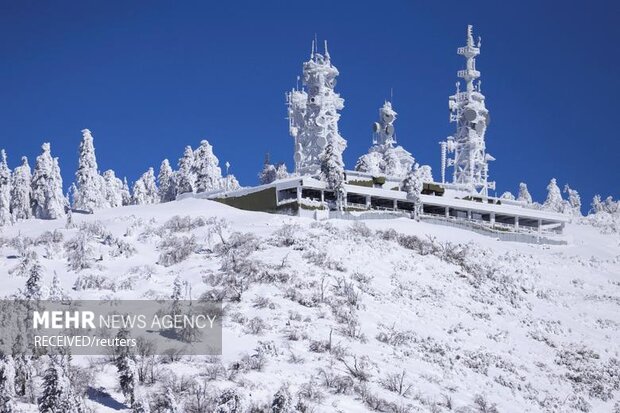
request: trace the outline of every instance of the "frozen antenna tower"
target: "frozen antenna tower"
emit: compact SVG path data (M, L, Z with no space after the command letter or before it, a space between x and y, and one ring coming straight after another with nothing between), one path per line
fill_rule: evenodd
M482 75L476 69L476 63L475 59L480 53L480 38L475 45L472 30L472 25L467 26L466 45L457 49L457 53L465 58L465 69L457 71L458 77L464 80L466 86L465 91L461 91L457 81L456 93L449 97L450 121L456 123L456 132L445 141L440 143L442 159L442 182L445 182L445 169L450 166L454 167L452 183L459 187L470 190L484 196L488 196L488 189L495 189L495 182L488 182L488 162L494 160L492 156L486 153L485 133L490 120L489 113L485 106L485 98L481 92L479 80L476 88L474 82ZM452 158L448 158L447 153L453 154Z
M311 59L303 63L302 83L303 89L290 91L287 96L289 127L290 134L294 140L294 148L295 172L301 175L316 175L320 168L320 156L326 146L331 144L340 157L346 146L346 140L339 134L338 123L340 116L339 112L344 106L344 100L334 90L336 83L336 79L339 74L338 70L331 62L326 41L323 55L317 51L317 42L316 37L312 44Z

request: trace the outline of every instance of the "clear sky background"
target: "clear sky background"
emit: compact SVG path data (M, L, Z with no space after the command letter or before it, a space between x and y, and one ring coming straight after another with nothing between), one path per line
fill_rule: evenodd
M190 1L66 1L43 2L1 0L0 5L0 146L8 151L10 167L18 165L21 154L29 157L32 165L42 142L51 141L53 156L59 156L66 188L73 180L82 128L93 131L100 170L112 169L132 182L151 165L157 170L162 159L169 158L174 166L185 145L197 146L205 137L212 143L222 165L227 159L243 185L255 185L265 152L270 152L273 161L285 161L292 170L293 141L288 134L284 93L295 85L314 35L329 41L332 60L341 73L336 89L346 101L340 124L341 134L349 141L344 160L350 169L371 143L371 125L378 115L378 109L394 89L397 140L422 164L430 164L439 180L439 141L452 133L455 125L448 122L447 98L454 92L457 71L465 64L455 49L465 43L466 24L474 24L474 35L482 35L482 53L477 62L492 121L487 131L487 150L498 160L491 164L490 175L498 184L498 195L507 189L515 193L521 180L527 182L536 201L544 201L546 185L552 176L580 191L587 206L595 192L619 198L620 110L620 2L616 1L471 1L342 1L282 2Z

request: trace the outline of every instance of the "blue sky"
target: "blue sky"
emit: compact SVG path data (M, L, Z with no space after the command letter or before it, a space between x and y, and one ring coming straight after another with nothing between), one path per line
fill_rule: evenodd
M66 187L73 180L82 128L93 131L100 169L111 169L133 181L151 165L157 169L163 157L175 164L185 145L197 146L202 138L211 141L222 164L227 160L243 185L253 185L267 150L274 161L284 161L292 168L292 140L288 135L284 93L295 85L303 61L309 56L311 38L328 39L333 63L341 70L337 90L346 99L339 129L348 142L345 161L350 168L371 143L371 126L381 105L394 89L394 105L399 115L396 125L397 139L422 163L430 164L439 178L439 141L452 133L454 125L448 122L447 98L454 90L456 71L464 65L455 48L464 44L466 24L474 24L475 35L482 35L482 53L477 62L492 121L487 132L487 150L498 159L491 166L490 177L498 182L498 192L516 191L519 181L527 182L535 199L542 201L551 176L578 189L587 205L595 193L620 197L618 162L620 135L618 131L620 84L619 70L620 4L612 1L573 2L529 1L512 2L412 1L215 2L197 1L17 2L2 0L0 4L0 146L7 150L12 168L24 154L33 162L42 142L51 141L53 154L60 157Z

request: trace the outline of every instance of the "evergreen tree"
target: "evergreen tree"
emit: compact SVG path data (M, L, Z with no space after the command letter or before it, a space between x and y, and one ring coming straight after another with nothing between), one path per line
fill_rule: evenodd
M37 301L41 300L42 296L42 277L43 269L39 262L38 258L35 252L31 250L27 255L30 261L29 265L28 276L23 294L24 298L29 301Z
M273 164L265 163L262 170L261 171L258 175L260 184L263 185L268 184L274 182L277 178L277 173L276 168Z
M563 201L561 193L555 178L552 178L550 182L547 187L548 194L543 206L545 209L556 212L563 212Z
M129 347L125 346L118 346L116 349L115 365L119 375L119 381L122 393L131 406L136 402L136 390L138 378L135 361L134 361L129 352ZM125 339L125 340L129 339L129 332L125 329L120 329L116 337L120 340Z
M165 413L180 413L181 409L179 405L176 400L174 393L170 387L166 387L166 391L160 399L158 403L158 412Z
M221 185L222 175L218 158L214 155L212 147L207 140L203 140L198 148L194 153L194 159L193 168L196 179L196 193L205 192L220 189Z
M601 196L597 193L593 198L591 205L591 212L594 213L599 213L604 211L604 206L601 200Z
M149 170L142 175L134 184L133 191L133 203L137 205L143 205L157 203L159 198L155 180L154 172L153 168L149 168Z
M569 212L573 215L578 216L582 216L581 209L581 201L579 193L575 190L571 188L566 184L564 188L564 193L568 194L568 206L570 210Z
M103 178L99 175L92 135L88 128L81 131L83 135L79 150L79 155L78 168L76 172L76 180L77 190L74 196L74 208L92 213L95 210L106 206L105 194L103 186Z
M70 380L66 372L66 369L60 358L53 357L48 368L45 372L43 379L43 392L38 401L39 409L39 413L84 413L84 408L81 401L74 391Z
M0 150L0 227L8 224L12 222L12 219L10 211L11 179L11 172L8 166L6 154L4 150Z
M179 169L176 173L177 193L181 194L195 191L196 177L194 173L194 154L190 146L186 146L183 157L179 159L178 165Z
M124 206L131 205L132 201L132 197L126 177L124 177L123 181L122 192L121 190L122 205Z
M27 157L21 157L22 165L17 167L13 172L11 187L11 198L10 203L12 216L15 220L28 219L31 217L31 171Z
M276 165L276 180L285 179L289 177L289 174L285 163L280 163Z
M501 199L508 200L515 200L515 198L513 194L509 191L505 191L500 197Z
M147 203L146 186L141 178L134 182L132 190L133 193L132 198L132 204L137 205L143 205Z
M62 180L57 158L53 159L51 155L49 142L42 145L42 154L37 157L34 171L31 182L32 192L32 196L31 201L34 217L42 219L57 219L65 215L65 199L62 190Z
M150 407L148 401L145 397L138 397L132 404L132 413L150 413Z
M402 190L407 193L407 198L413 202L414 206L413 214L415 219L419 219L420 214L422 205L421 200L421 195L423 188L423 181L421 175L421 171L416 163L413 168L407 175L402 185Z
M0 355L0 412L7 413L12 413L16 411L14 402L15 394L15 366L13 358L11 355Z
M321 177L327 184L328 188L334 190L337 202L337 209L341 211L344 209L344 204L346 197L346 190L344 186L344 166L342 160L341 155L335 151L332 145L328 144L321 155L320 159L321 163L320 164Z
M174 179L174 174L169 162L168 159L164 159L161 164L157 180L158 182L158 193L160 202L168 202L174 200L176 197L176 191Z
M434 181L432 174L432 168L428 165L421 165L423 166L419 166L419 173L418 171L419 176L423 183L430 183Z
M528 189L527 184L523 182L519 184L519 191L517 199L519 201L525 202L527 204L532 204L533 201Z
M114 170L106 170L103 175L105 196L107 205L112 208L119 207L123 205L123 181L116 177Z

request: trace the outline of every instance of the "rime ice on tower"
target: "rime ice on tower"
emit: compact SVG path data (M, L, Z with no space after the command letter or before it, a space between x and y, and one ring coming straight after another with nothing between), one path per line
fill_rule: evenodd
M386 175L404 178L411 169L415 161L410 153L400 146L395 146L396 142L394 123L398 114L392 108L391 102L387 101L383 105L379 110L379 121L373 123L373 144L368 153L360 157L356 165L356 171L365 172L376 176L381 175Z
M453 184L479 193L486 196L489 189L495 189L495 182L488 182L488 162L494 160L492 156L486 153L485 140L485 133L490 120L488 111L485 106L485 98L481 91L481 84L479 80L475 85L474 81L480 77L480 72L476 70L475 59L480 53L481 39L475 46L472 32L472 28L470 24L467 29L467 45L458 49L457 53L465 57L466 61L466 69L458 71L458 76L466 82L466 91L460 91L460 82L457 82L457 89L455 95L449 97L450 122L456 122L456 133L445 141L441 142L442 164L442 182L445 183L445 168L453 165ZM454 153L453 158L447 159L448 153Z
M303 90L294 89L287 94L288 113L290 134L295 139L295 173L302 175L315 175L319 172L320 164L320 156L327 144L331 143L338 156L342 159L342 154L346 147L346 141L339 133L338 128L339 112L344 106L344 99L334 92L337 77L339 73L336 67L331 64L326 41L323 55L316 51L316 40L312 44L311 59L303 64Z

